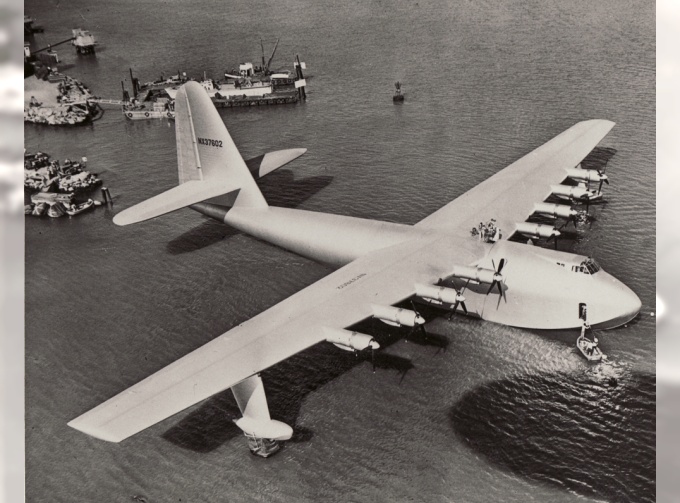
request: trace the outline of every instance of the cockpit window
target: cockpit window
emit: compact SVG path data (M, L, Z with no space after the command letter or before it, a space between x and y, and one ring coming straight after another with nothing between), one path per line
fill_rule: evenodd
M589 257L583 261L580 265L575 265L571 266L571 270L575 272L580 272L584 274L594 274L601 269L600 265L591 258Z
M590 258L585 259L587 260L582 261L580 265L572 265L572 271L581 273L586 274L594 274L601 270L601 268L594 259Z
M582 262L582 265L586 267L590 274L594 274L598 272L601 268L593 258L588 257L585 261Z

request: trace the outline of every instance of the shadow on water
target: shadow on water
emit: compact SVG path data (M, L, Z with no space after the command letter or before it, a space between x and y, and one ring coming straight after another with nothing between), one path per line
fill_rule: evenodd
M276 171L259 180L258 185L269 205L288 208L296 208L321 190L329 185L333 180L333 176L327 175L310 177L299 180L296 180L293 171L285 169Z
M304 398L309 394L358 365L364 365L364 371L370 374L372 367L370 351L356 353L340 349L328 343L320 343L262 372L271 417L289 424L295 430L291 442L307 442L313 437L314 432L296 424ZM210 399L162 435L164 439L183 448L205 453L212 451L233 438L244 436L232 420L242 417L230 389ZM373 355L377 378L386 378L379 371L395 372L401 383L408 371L414 368L412 362L405 358L385 353L380 350ZM403 338L408 331L390 327L384 328L368 320L356 325L351 329L373 335L383 349Z
M330 184L333 179L333 176L319 176L296 180L294 174L291 170L278 170L257 181L259 187L268 203L273 206L289 208L295 208ZM209 219L198 226L172 240L167 244L166 248L169 253L174 255L196 251L238 234L237 230L215 220Z
M214 244L226 238L236 235L239 231L231 227L205 216L205 220L201 224L167 243L166 250L173 255L197 251L201 249Z
M616 154L617 150L609 147L596 147L582 160L581 165L583 169L601 170L605 168L611 158Z
M468 392L451 408L450 415L453 427L460 439L491 462L519 475L563 488L585 496L603 498L612 501L655 501L655 379L653 375L623 373L613 385L606 366L601 374L595 366L587 373L576 375L563 373L531 375L491 382Z

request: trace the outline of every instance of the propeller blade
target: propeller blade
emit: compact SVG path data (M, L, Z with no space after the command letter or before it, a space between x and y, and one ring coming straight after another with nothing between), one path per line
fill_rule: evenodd
M497 282L498 281L494 280L489 289L490 290L488 290L486 295L489 295L491 291L492 291L495 286Z
M371 357L373 373L375 373L375 369L376 369L374 356L375 350L373 346L371 346Z
M496 283L498 287L499 293L502 297L503 295L503 291L501 286L501 282L496 282Z
M412 306L414 313L415 311L416 316L420 316L420 314L417 310L413 301L412 299L410 302Z
M468 314L467 308L466 307L465 302L461 302L461 306L463 309L466 315Z
M496 271L498 275L499 274L500 274L503 268L505 263L505 259L503 258L502 257L499 263L498 270Z
M601 192L602 186L604 181L605 181L604 179L600 179L600 183L599 185L598 192Z
M459 303L460 302L456 301L451 312L450 313L448 319L448 321L451 321L453 315L456 311L459 304Z

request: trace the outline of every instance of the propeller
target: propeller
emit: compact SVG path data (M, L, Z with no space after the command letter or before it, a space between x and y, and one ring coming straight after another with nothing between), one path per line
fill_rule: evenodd
M416 314L416 321L411 329L407 335L404 341L408 342L408 338L419 328L420 328L424 336L427 340L428 335L424 327L424 322L419 323L417 318L424 319L417 310L413 301L411 300L410 302L412 306L413 310Z
M505 259L501 258L497 270L493 258L492 262L495 273L493 277L493 281L488 291L487 290L487 295L493 290L494 286L498 286L499 293L504 296L502 288L499 282L503 281L503 276L500 274L505 264Z
M375 317L371 317L371 330L373 337L369 343L368 347L370 347L371 353L371 361L373 373L375 373L376 366L375 363L375 350L380 348L379 343L375 339ZM367 347L362 351L366 351Z
M554 247L556 251L557 249L557 239L559 235L560 237L560 233L557 229L556 231L552 233L550 237L547 238L546 242L549 242L552 238L554 242Z
M598 173L600 176L600 182L598 190L598 192L601 192L603 182L609 185L609 181L607 176L602 172L601 173L598 169Z
M465 297L463 296L463 292L468 286L470 280L468 280L465 285L461 290L456 290L457 296L456 294L455 303L451 312L448 318L449 322L457 309L459 304L460 304L464 311L467 316L468 312L465 303Z
M369 346L371 350L371 360L373 373L375 373L376 366L375 365L375 357L374 359L376 346L379 348L380 347L378 343L374 340L370 340Z

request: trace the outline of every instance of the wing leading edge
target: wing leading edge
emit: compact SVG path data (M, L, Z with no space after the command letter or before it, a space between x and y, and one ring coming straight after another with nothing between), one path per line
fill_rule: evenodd
M551 193L550 184L560 184L567 177L565 169L573 168L583 160L588 154L608 133L616 123L605 120L589 120L578 123L465 193L418 223L416 227L426 229L439 229L456 232L460 236L468 236L471 228L481 222L485 223L492 219L496 219L496 226L503 231L503 239L508 238L514 232L517 222L523 222L534 212L534 203L544 201Z

